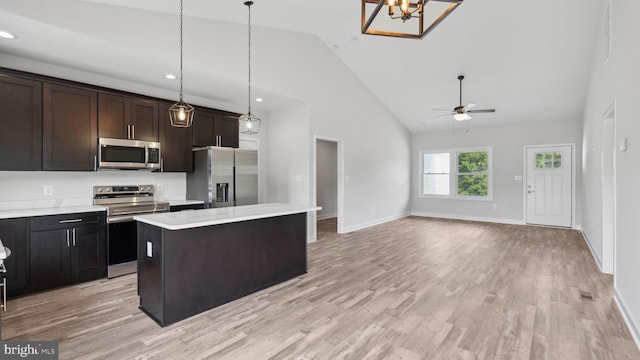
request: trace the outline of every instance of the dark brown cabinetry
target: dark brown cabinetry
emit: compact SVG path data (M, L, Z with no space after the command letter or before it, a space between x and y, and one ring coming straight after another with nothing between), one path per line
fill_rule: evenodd
M183 128L171 126L169 116L169 109L172 104L164 103L159 104L160 137L162 164L162 172L188 172L193 171L193 166L192 145L191 147L193 127Z
M106 276L105 216L104 212L71 214L37 217L31 219L30 250L30 276L31 290L40 290L68 284L100 278Z
M41 170L42 164L42 82L5 75L0 75L0 170Z
M170 212L175 212L189 210L197 210L204 209L204 203L196 203L198 204L193 204L175 205L171 205L170 208Z
M193 147L213 146L232 147L237 149L239 142L239 136L238 131L239 129L238 116L235 114L216 111L204 108L196 107L195 112L193 126Z
M4 262L7 270L6 274L7 282L7 296L10 297L25 293L28 286L28 261L29 257L28 250L27 218L16 218L14 219L4 219L0 220L0 238L4 246L11 250L11 254Z
M158 106L158 102L132 97L101 93L98 95L99 103L98 107L99 111L98 119L99 125L99 136L109 138L131 139L149 141L159 141Z
M43 170L63 170L90 171L95 170L97 145L97 92L76 87L43 83Z

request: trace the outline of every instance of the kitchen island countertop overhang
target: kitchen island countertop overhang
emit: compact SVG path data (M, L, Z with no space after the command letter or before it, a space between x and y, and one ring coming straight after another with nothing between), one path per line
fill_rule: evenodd
M217 208L169 213L164 213L134 216L134 220L169 230L179 230L244 221L272 217L317 211L321 210L321 207L313 206L278 203L263 204Z

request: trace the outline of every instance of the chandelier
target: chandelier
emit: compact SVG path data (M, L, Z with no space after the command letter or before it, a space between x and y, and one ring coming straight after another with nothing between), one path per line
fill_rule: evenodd
M461 4L463 0L361 0L362 5L361 26L361 33L365 34L418 39L422 39L438 25L452 12ZM385 5L387 8L388 17L378 16L381 10Z

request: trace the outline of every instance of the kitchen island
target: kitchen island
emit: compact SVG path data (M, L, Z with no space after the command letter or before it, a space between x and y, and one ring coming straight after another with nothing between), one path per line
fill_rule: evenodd
M140 309L162 326L184 319L249 294L306 273L307 213L321 208L286 204L261 204L253 205L135 216L138 226L138 287L140 298Z

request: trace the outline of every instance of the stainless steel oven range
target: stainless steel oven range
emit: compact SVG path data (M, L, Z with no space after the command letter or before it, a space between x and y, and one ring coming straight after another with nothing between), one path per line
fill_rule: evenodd
M154 193L156 188L152 185L122 185L118 186L94 186L94 205L99 205L107 207L107 252L108 278L137 272L137 228L133 216L143 214L165 212L169 212L169 203L155 201Z

